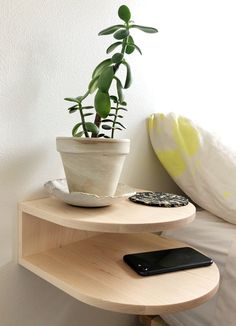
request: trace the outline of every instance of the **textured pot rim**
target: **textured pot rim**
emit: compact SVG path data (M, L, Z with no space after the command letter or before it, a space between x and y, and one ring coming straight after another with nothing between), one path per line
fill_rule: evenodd
M56 137L56 140L61 140L68 141L72 140L80 142L85 144L94 143L129 143L130 141L130 139L126 139L106 138L87 138L69 137L62 137L58 136L60 137Z
M96 138L88 138L66 137L56 137L56 143L57 151L61 153L72 153L76 154L81 153L99 153L103 155L111 155L115 154L121 155L128 154L130 150L130 139L110 139L102 138L104 139Z

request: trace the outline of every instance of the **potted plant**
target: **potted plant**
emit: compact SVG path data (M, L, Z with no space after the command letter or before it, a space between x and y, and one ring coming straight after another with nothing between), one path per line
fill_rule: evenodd
M116 190L125 157L129 152L130 141L127 139L115 139L115 132L126 128L121 121L127 108L127 104L124 100L123 91L130 87L132 79L130 66L125 58L137 50L141 54L141 50L135 43L131 33L133 29L138 29L147 33L156 33L158 29L134 24L132 20L130 11L127 6L123 5L119 7L118 14L123 23L109 27L101 31L98 35L113 35L115 42L110 45L105 52L110 56L97 65L92 74L91 80L85 93L75 98L65 98L66 101L74 102L68 109L69 113L79 113L80 120L72 129L72 137L57 137L57 149L61 155L68 185L70 192L83 192L105 196L113 195ZM121 67L125 67L126 75L124 82L120 80L118 73ZM94 100L94 105L85 105L83 101L95 93ZM118 49L113 55L109 54Z

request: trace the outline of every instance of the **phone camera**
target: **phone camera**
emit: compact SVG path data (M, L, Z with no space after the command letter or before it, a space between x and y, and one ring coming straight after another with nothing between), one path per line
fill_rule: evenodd
M149 270L149 266L138 263L137 266L138 266L140 270L144 271L148 271Z

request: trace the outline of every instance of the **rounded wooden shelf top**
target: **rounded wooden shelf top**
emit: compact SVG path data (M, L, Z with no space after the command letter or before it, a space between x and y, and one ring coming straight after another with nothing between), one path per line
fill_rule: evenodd
M44 198L20 203L20 208L25 212L62 226L82 230L100 232L123 233L148 232L152 232L178 228L182 227L188 223L192 222L195 216L195 206L190 203L187 206L166 208L164 207L152 207L134 203L127 199L124 200L110 206L99 208L84 208L71 206L53 198Z
M122 259L123 255L130 253L159 250L176 247L182 247L187 245L174 240L163 238L153 234L101 234L64 246L24 257L19 261L22 265L74 297L83 302L104 309L124 313L150 315L171 313L195 307L209 300L217 291L219 280L219 271L214 262L211 266L145 277L137 275Z

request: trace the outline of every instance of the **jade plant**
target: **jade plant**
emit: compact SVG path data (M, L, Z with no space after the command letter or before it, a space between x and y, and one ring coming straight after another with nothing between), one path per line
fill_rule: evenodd
M72 130L73 137L97 137L114 138L115 131L125 129L125 127L121 122L124 111L127 111L127 104L124 100L124 90L131 86L132 79L130 66L126 59L126 57L136 51L142 54L141 50L135 43L131 33L132 29L137 29L147 33L157 33L157 28L136 25L131 19L131 12L127 6L123 5L118 8L118 15L124 24L118 24L107 28L101 31L98 35L112 35L116 41L107 48L106 53L110 56L97 65L92 74L92 78L84 95L79 96L75 98L65 98L66 101L74 102L75 104L68 108L69 113L79 112L80 118L80 122L77 123ZM93 94L95 93L93 106L84 105L84 100ZM121 81L117 74L122 65L125 69L125 80ZM114 55L110 55L113 51L119 49ZM92 114L95 121L91 122Z

